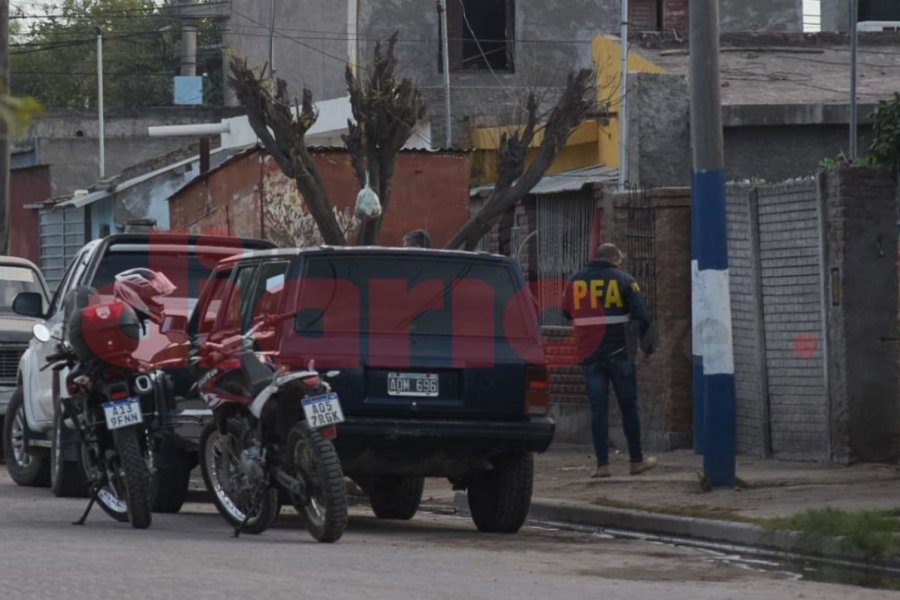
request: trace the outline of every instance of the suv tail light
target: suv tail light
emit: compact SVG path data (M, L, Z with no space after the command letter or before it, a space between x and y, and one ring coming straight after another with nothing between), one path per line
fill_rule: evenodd
M546 367L540 366L528 366L526 369L526 414L530 416L546 416L549 410L550 394L550 385L548 373Z

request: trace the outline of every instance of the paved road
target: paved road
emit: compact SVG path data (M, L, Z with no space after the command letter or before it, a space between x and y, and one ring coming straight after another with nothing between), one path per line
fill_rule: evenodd
M363 507L353 509L350 527L342 540L334 545L316 544L287 508L275 528L261 535L231 539L229 530L210 504L188 504L180 515L155 515L151 530L137 531L111 520L97 508L84 528L71 526L86 501L54 498L46 489L17 488L1 469L0 488L0 594L3 599L180 599L232 598L293 599L481 599L577 599L694 600L798 598L834 599L895 597L896 593L794 580L790 574L755 570L702 551L529 527L516 536L480 535L469 520L445 515L421 514L411 522L379 522Z

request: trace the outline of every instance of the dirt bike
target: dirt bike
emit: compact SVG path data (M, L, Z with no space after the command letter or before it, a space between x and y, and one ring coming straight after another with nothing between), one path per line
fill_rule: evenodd
M273 324L284 317L264 317L245 333L233 336L220 343L207 341L200 344L191 361L207 370L197 381L197 391L214 414L214 419L204 430L200 443L200 461L203 477L219 512L234 529L235 538L242 532L261 533L271 526L280 511L280 497L289 498L312 537L321 542L335 542L343 535L347 522L347 502L345 482L340 462L331 440L336 434L335 425L344 420L338 397L310 363L306 369L292 372L278 364L277 356L254 351L254 335L263 324Z
M68 369L65 393L60 393L59 416L62 426L76 430L80 442L81 460L90 488L88 506L75 525L83 525L95 502L111 517L121 522L130 522L133 528L144 529L151 524L152 487L151 472L153 459L145 416L154 414L155 374L144 372L139 364L116 366L99 359L83 360L67 340L58 340L57 351L49 356L45 368ZM51 341L50 331L42 324L34 325L34 336L45 344ZM108 304L90 308L103 312L111 309Z

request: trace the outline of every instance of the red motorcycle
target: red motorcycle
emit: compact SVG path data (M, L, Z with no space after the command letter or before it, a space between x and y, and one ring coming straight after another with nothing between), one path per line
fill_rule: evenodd
M273 356L254 351L254 336L263 324L271 325L286 317L263 317L245 334L232 336L221 343L207 341L200 344L194 363L207 370L196 383L200 396L214 413L214 420L204 430L200 443L200 464L204 479L219 512L235 529L235 538L242 532L261 533L273 523L280 509L280 497L289 498L312 536L320 542L335 542L342 536L347 523L346 489L341 464L331 440L336 434L335 425L344 420L339 399L310 363L307 369L292 372L279 365Z

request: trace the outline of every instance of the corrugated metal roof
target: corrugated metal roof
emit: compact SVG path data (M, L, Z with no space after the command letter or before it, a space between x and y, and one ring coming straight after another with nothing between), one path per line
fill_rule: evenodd
M600 166L594 166L586 168L558 173L553 175L543 177L529 193L533 195L549 194L581 190L584 186L596 183L615 182L618 178L618 169L614 167ZM494 186L492 184L473 188L470 192L470 196L478 196L492 191Z
M120 183L109 189L96 191L69 199L56 204L57 207L83 207L107 197L123 191L133 186L179 168L188 166L195 162L199 161L199 155L195 155L141 175ZM227 156L247 151L247 148L218 148L211 151L211 156L223 153Z

